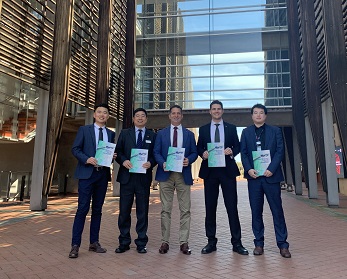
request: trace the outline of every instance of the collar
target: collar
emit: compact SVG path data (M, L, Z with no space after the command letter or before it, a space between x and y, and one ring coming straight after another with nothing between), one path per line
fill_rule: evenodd
M98 128L96 129L102 128L103 129L107 127L105 125L101 127L94 123L94 128Z
M220 124L220 126L224 126L223 121L223 120L222 118L220 122L217 122L211 121L211 125Z
M182 125L181 124L177 126L175 126L171 124L169 125L171 126L170 129L174 129L172 128L177 127L179 131L180 130L182 129Z
M146 128L145 127L141 128L139 128L135 126L135 133L138 132L139 129L143 130L141 131L144 132L146 131Z

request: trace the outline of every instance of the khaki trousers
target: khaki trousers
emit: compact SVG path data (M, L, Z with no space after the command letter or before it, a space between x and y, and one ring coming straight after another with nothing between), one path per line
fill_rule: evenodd
M180 222L179 239L180 245L184 243L188 243L190 229L191 215L190 209L191 207L191 189L190 185L185 185L182 173L172 172L171 173L168 180L164 182L160 181L160 198L162 206L161 216L161 220L162 242L169 243L170 235L171 219L171 215L173 204L174 191L176 190L180 213Z

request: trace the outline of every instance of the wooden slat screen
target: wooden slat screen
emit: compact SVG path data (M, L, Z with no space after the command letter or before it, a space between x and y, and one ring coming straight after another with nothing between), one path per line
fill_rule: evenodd
M76 0L74 4L73 31L72 38L71 61L71 66L69 86L69 98L70 100L88 108L93 109L95 104L96 82L96 73L97 61L96 63L97 51L98 23L99 5L99 1L91 0Z
M50 71L52 57L55 7L55 1L50 0L42 1L37 0L27 1L14 0L12 1L2 1L2 11L0 23L0 71L19 79L47 90L49 89Z
M302 76L301 84L302 82L303 102L304 114L307 115L306 93L305 79L304 66L303 48L302 36L302 23L301 8L299 2L298 4L298 11L299 29L299 33L300 51L301 71L302 73L301 78Z
M319 71L319 77L320 89L321 99L323 100L329 97L329 93L327 75L326 55L325 52L325 34L323 22L323 8L322 1L315 1L315 7L314 5L315 11L316 32L317 42L318 65Z
M347 0L342 0L342 5L343 17L344 33L345 43L346 53L346 57L347 55Z
M124 86L125 74L125 57L126 47L125 43L126 33L126 0L114 0L113 4L111 28L111 58L110 65L111 63L110 76L109 103L111 115L113 114L118 120L123 120L124 110L124 94L125 90Z

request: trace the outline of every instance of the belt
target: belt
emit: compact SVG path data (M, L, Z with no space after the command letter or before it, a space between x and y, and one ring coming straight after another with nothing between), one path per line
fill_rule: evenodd
M104 169L105 168L107 167L101 166L96 166L93 168L97 171L100 171Z

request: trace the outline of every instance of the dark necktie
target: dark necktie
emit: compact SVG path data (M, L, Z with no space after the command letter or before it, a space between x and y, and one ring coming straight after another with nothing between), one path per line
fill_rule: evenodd
M216 125L215 136L215 142L220 142L220 138L219 127L220 124L214 124Z
M136 148L141 148L142 146L142 129L138 129L138 136L136 146Z
M173 142L173 147L177 147L177 129L179 128L175 127L174 127Z
M99 128L99 142L100 140L103 141L103 128Z

